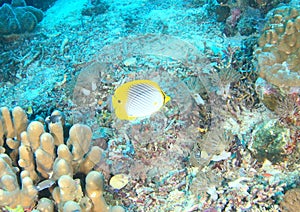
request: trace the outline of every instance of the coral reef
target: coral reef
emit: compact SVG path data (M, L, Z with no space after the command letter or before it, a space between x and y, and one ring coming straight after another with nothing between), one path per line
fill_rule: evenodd
M262 161L266 159L270 160L270 161L275 163L283 160L287 156L288 152L287 153L286 148L291 142L291 133L289 129L283 126L276 120L271 119L259 125L254 129L252 142L248 148L253 151L253 155L258 161Z
M265 105L265 106L271 110L276 110L276 108L280 107L282 100L290 97L299 95L300 77L299 73L300 67L299 59L300 55L299 47L300 47L300 6L283 6L273 10L268 13L266 23L262 34L259 39L258 43L259 45L255 52L258 61L257 65L259 77L255 83L256 89L260 99Z
M1 8L0 9L0 36L2 36L14 34L19 34L33 31L39 22L41 22L43 18L43 12L35 7L29 6L26 5L25 1L21 0L15 1L17 0L13 0L11 4L3 4Z
M234 107L238 105L242 105L247 108L249 108L257 104L259 100L255 89L254 83L257 78L257 74L254 70L254 65L252 61L253 57L253 50L256 43L256 37L251 37L244 40L243 39L241 47L233 47L229 45L223 48L221 53L215 54L206 46L206 50L209 59L213 65L213 69L209 71L211 73L206 76L200 73L201 81L205 84L205 88L209 91L210 100L214 105L213 101L220 101L215 99L217 97L211 92L213 92L227 101L219 104L222 105L226 105L233 107L231 112L235 111ZM208 78L210 82L205 82L204 78Z
M286 3L291 0L278 0L274 1L268 0L259 0L239 1L235 1L231 0L227 1L223 1L219 0L217 5L213 6L218 22L222 22L224 23L223 27L223 31L226 36L234 36L238 34L247 36L253 34L259 30L260 20L262 20L267 12L274 8L281 3Z
M45 127L40 121L32 121L28 124L26 113L19 107L14 108L11 116L8 107L2 107L0 119L0 142L1 146L0 163L1 168L0 195L0 207L7 206L11 208L15 208L19 205L26 209L33 209L37 203L36 209L43 211L49 208L53 208L46 211L54 211L55 208L59 211L70 211L70 207L80 210L89 207L91 211L125 211L121 206L112 207L106 204L103 195L103 185L104 179L101 173L97 171L92 171L95 166L101 159L102 151L99 147L91 145L92 130L87 126L80 124L73 125L69 131L69 136L65 144L63 134L64 120L61 112L55 111L46 119L48 124L49 133L45 131ZM42 191L49 188L52 195L39 199L38 198ZM86 175L85 183L86 187L82 187L82 177L72 179L77 174ZM58 186L54 186L56 179L58 182ZM20 176L21 186L18 184ZM54 199L54 203L50 200Z
M250 35L257 31L257 27L258 21L261 17L260 11L249 6L249 1L218 1L219 4L215 5L214 10L217 18L215 19L219 22L223 22L222 28L225 35L228 36L234 36L238 33L241 35Z
M260 77L264 79L268 82L283 89L296 86L300 86L300 75L299 77L300 63L299 61L300 53L299 49L300 45L300 7L283 6L275 9L269 12L263 32L259 40L259 46L256 51L257 58Z

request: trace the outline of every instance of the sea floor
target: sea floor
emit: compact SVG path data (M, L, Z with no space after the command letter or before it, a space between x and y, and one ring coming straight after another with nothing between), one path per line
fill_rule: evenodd
M103 160L96 168L104 173L106 181L104 197L110 205L120 204L130 211L280 211L280 204L286 191L299 186L299 146L289 156L277 159L275 163L255 157L250 145L258 136L259 129L279 119L278 114L271 111L256 99L243 102L229 98L232 93L229 87L220 89L209 81L218 61L212 58L241 48L243 39L248 37L237 35L230 37L225 36L220 23L211 18L207 4L201 7L191 6L194 1L156 0L118 0L104 1L110 6L104 13L93 16L81 16L81 10L88 4L87 0L70 1L66 0L58 0L46 13L44 18L35 31L21 36L16 40L5 44L6 55L16 69L14 81L0 82L0 105L12 108L17 105L27 110L29 116L33 119L37 116L48 117L54 109L62 111L70 124L81 123L89 125L94 133L93 142L106 150ZM158 82L166 93L171 96L171 102L160 111L147 119L131 122L118 120L113 114L109 100L116 87L127 81L146 78ZM124 188L117 190L108 184L110 177L122 173L130 179Z

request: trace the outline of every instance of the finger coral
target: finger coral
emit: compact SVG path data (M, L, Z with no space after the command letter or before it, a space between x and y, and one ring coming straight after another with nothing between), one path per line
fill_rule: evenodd
M16 206L21 205L25 208L30 207L34 202L37 195L37 190L33 184L33 182L29 175L28 171L23 171L20 176L21 176L21 188L20 188L16 174L18 170L16 167L13 167L11 159L5 154L0 154L0 166L1 170L0 177L0 205L3 206L18 207Z
M38 211L73 211L72 208L79 211L83 210L92 211L124 211L123 207L112 207L107 204L103 196L103 185L104 179L102 173L97 171L93 171L96 164L101 161L102 151L97 145L92 147L91 143L92 131L88 126L80 124L76 124L72 126L69 132L69 137L64 143L64 138L62 132L64 122L59 119L52 120L53 123L48 123L50 133L46 132L46 128L40 121L33 121L28 124L26 113L19 107L14 108L12 112L5 106L0 109L0 142L1 146L0 157L0 207L6 207L15 208L20 206L25 209L31 209L35 207ZM50 188L49 195L39 199L41 191ZM86 187L82 187L84 178L73 178L75 174L86 175L85 183ZM50 124L56 124L55 130L51 130ZM58 114L58 111L53 111L52 117Z

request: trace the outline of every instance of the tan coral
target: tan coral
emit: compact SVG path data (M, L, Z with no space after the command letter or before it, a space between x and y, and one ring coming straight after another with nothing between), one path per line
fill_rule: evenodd
M0 119L0 146L3 146L4 144L4 139L5 131L1 118Z
M257 58L260 77L263 78L274 85L285 88L287 87L300 86L300 57L299 53L300 41L300 7L295 7L284 6L277 8L270 12L267 17L268 19L265 25L264 30L259 40L259 46L256 51ZM271 56L272 60L270 62L266 63L265 59Z
M36 187L35 187L31 178L29 177L26 177L22 178L22 188L20 196L20 201L14 201L18 203L19 202L25 208L31 208L35 203L35 201L37 197L38 192Z
M21 133L21 145L19 148L19 158L18 162L19 166L28 171L30 174L31 179L34 181L38 180L38 175L36 171L35 170L34 160L34 156L32 151L30 142L28 137L28 133L25 131Z
M19 140L21 139L20 136L21 133L26 130L28 123L28 121L26 113L21 107L17 106L18 107L14 107L12 111L13 123L16 134L17 140Z
M295 26L298 31L300 31L300 16L298 16L295 20Z
M53 164L54 163L55 155L54 149L55 147L54 142L54 138L48 133L43 133L40 138L40 144L39 148L35 151L35 155L36 161L37 170L44 178L48 178L51 176Z
M93 211L99 211L108 212L109 210L109 206L106 202L103 196L104 188L103 189L104 178L101 172L93 171L89 173L86 178L86 188L87 196L92 200L93 204Z
M18 148L20 144L20 141L12 139L13 138L7 138L6 140L6 144L7 144L9 148L13 150Z
M8 155L4 154L0 154L0 170L1 170L0 174L0 178L1 178L6 175L9 175L14 177L16 173L18 170L19 169L15 169L12 165L12 162L10 158L9 159ZM0 182L1 184L1 180Z
M57 146L64 143L63 131L63 127L61 123L62 122L58 122L54 123L50 123L49 125L49 129L53 137L54 137L55 145L57 145Z
M1 115L2 113L2 117L4 133L5 134L7 138L13 138L17 135L16 134L13 124L9 109L6 107L1 107L0 109Z
M13 206L17 205L15 204L19 190L19 186L16 179L13 176L9 175L5 175L1 177L1 181L0 198L0 205L3 206L7 206L9 205Z
M93 146L91 150L87 155L83 161L81 162L80 166L79 171L85 174L86 174L92 170L96 164L100 162L102 154L102 150L101 148L97 146Z
M91 171L86 177L86 192L88 197L92 200L93 206L92 211L95 212L101 211L102 212L117 212L117 211L121 212L125 212L124 208L120 206L109 206L106 202L103 196L104 188L103 189L104 178L101 172L93 171Z
M79 212L83 211L78 203L74 201L68 201L64 204L63 208L63 212L72 212L76 211Z
M72 155L70 151L66 145L64 144L60 144L57 150L57 157L54 162L53 167L53 174L52 178L55 179L55 180L64 175L68 175L73 176L72 159Z
M83 193L80 184L80 180L78 179L74 180L73 178L68 175L64 175L60 177L58 181L58 187L55 188L52 193L53 198L57 204L60 211L61 211L65 204L69 201L81 202L80 201L83 196Z
M10 148L10 152L9 155L13 161L16 161L18 158L18 153L19 155L18 149L20 145L20 141L12 139L13 138L6 138L6 143L9 148Z
M7 154L1 153L0 156L1 159L4 160L5 164L9 166L9 170L13 172L14 173L16 173L20 171L18 167L14 167L13 165L13 161L11 159ZM1 173L1 175L0 176L6 174L7 174L7 173L3 167L0 167Z
M1 173L0 198L0 206L8 206L14 208L18 206L18 205L22 205L23 208L31 208L35 203L35 199L36 201L38 191L37 190L34 185L32 180L29 176L25 174L25 175L21 173L21 184L22 186L20 190L16 174L11 174L14 173L12 169L9 172L10 166L5 161L0 159L0 163L2 168L6 167L5 168L3 173Z
M48 116L49 122L48 127L50 132L54 138L54 142L57 146L64 143L64 136L63 132L64 120L63 115L60 111L56 110L55 111L54 110L49 118Z
M17 106L12 110L12 114L7 107L2 107L0 110L0 145L2 146L4 141L3 138L4 134L6 138L7 138L16 142L17 144L17 141L20 141L20 133L26 130L27 125L28 121L27 116L25 112L22 108ZM15 147L11 149L15 149L19 146L15 146Z
M60 177L58 181L58 187L55 187L59 189L58 191L59 193L59 202L65 202L70 200L74 201L78 201L82 198L83 194L81 189L79 181L74 179L68 175L64 175Z
M119 206L112 207L107 205L103 197L103 175L99 172L91 171L101 159L102 153L102 149L96 146L91 147L92 131L88 126L80 124L75 124L70 130L67 145L63 143L63 134L59 132L60 141L56 143L59 144L55 153L55 139L53 136L59 135L53 132L46 133L42 121L33 121L27 126L28 119L23 115L27 114L20 108L18 107L13 110L11 118L8 108L2 108L0 124L0 135L6 139L0 140L1 147L0 152L0 207L4 206L8 206L13 208L20 204L24 209L28 209L37 204L38 191L49 188L55 201L56 207L61 211L69 211L72 205L79 211L95 211L104 211L108 210L113 211L125 211L123 207ZM53 203L50 199L44 198L38 201L37 210L44 212L53 212L55 207ZM88 175L86 179L87 185L87 189L86 194L82 192L81 184L79 179L73 179L73 175L79 172ZM11 149L15 150L16 156L4 154L7 145ZM61 113L56 112L52 116L52 122L57 123L56 115ZM58 186L53 189L53 183L48 184L48 181L53 182L58 179ZM19 174L19 169L14 166L17 162L23 171ZM59 119L60 126L63 126L64 120ZM94 196L94 194L98 195L99 199ZM6 142L6 146L2 146ZM18 180L19 176L21 180Z
M27 124L26 119L24 122L23 117L19 118L16 118L15 123L13 122L13 118L10 113L9 109L6 107L1 107L0 110L0 137L1 135L0 142L1 146L5 145L4 144L4 137L6 138L5 142L10 149L9 154L11 158L15 161L18 157L18 148L20 144L19 137L16 132L20 130L23 126ZM21 108L18 108L14 111L16 111L20 112ZM17 126L17 130L16 131L15 126Z
M69 138L67 142L68 147L69 146L72 146L72 150L73 160L75 162L80 161L83 157L88 151L89 149L92 136L92 132L90 128L88 126L80 124L76 124L72 126L69 132Z
M289 212L298 211L300 206L300 188L293 188L295 189L288 190L285 194L283 198L283 200L280 204L280 207L283 212Z
M31 146L33 153L39 146L40 136L45 132L44 127L42 123L38 121L32 121L28 126L27 128L28 138L30 142L30 146Z
M41 198L38 202L36 209L40 212L54 212L54 206L53 202L50 199L46 198Z

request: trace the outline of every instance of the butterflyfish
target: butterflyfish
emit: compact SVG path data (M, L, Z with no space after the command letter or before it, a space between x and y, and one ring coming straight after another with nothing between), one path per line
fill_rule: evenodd
M112 104L116 115L118 119L125 120L134 120L138 118L147 117L161 109L161 107L170 101L170 97L165 94L162 90L157 83L150 80L136 80L129 82L125 83L116 89L114 94L112 98Z

